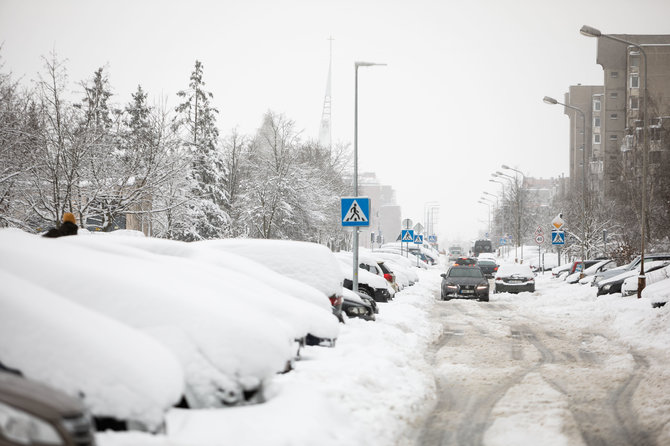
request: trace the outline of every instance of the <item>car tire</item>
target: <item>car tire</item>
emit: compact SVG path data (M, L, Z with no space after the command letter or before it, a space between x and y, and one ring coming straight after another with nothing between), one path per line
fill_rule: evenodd
M479 301L485 302L489 302L489 296L487 293L487 295L480 298L479 297Z

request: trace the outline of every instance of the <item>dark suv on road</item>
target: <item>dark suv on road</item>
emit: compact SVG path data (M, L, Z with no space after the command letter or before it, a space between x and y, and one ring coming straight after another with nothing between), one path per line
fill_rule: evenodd
M452 297L457 298L479 299L481 301L489 301L489 283L482 273L481 268L474 266L453 266L445 273L441 274L442 279L441 290L441 300L450 300Z

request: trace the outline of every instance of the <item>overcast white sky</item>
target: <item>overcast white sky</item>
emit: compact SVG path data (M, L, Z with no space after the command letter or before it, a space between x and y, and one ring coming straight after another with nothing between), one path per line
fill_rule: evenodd
M327 77L329 36L333 37L332 121L334 141L353 143L354 61L386 62L388 66L359 69L359 171L375 171L381 181L394 187L405 217L422 220L424 203L437 200L441 205L441 238L468 239L487 226L487 207L476 203L483 190L498 194L500 187L487 179L505 163L531 176L550 177L568 173L568 120L560 107L542 103L545 94L561 100L570 85L602 84L602 68L596 64L596 40L579 35L579 28L586 23L606 33L669 34L670 1L664 0L564 0L374 1L348 0L90 1L0 0L0 39L5 70L28 81L36 78L44 57L54 50L66 63L72 84L89 78L97 68L106 64L118 103L127 103L139 83L157 100L162 94L175 106L177 90L186 88L196 58L204 63L204 79L220 111L219 126L224 135L237 126L243 133L253 133L267 109L288 115L309 138L317 138Z

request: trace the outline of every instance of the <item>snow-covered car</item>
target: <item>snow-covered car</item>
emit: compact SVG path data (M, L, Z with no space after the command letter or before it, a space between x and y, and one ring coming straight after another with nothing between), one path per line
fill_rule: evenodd
M163 424L164 414L182 398L184 391L184 374L181 365L169 350L149 335L75 303L29 280L7 272L3 266L0 270L0 358L5 365L19 371L26 377L43 383L77 398L81 395L83 403L96 419L97 428L103 429L111 424L122 430L129 429L155 431ZM32 265L27 265L28 276L34 272ZM32 250L29 254L39 256L43 253ZM2 248L3 255L9 253Z
M535 275L531 270L529 266L525 264L503 264L499 266L494 278L494 293L508 292L513 293L526 292L535 292Z
M398 282L396 275L386 266L383 260L373 253L367 252L359 252L358 259L360 268L361 268L371 273L382 277L387 281L394 292L400 291L402 287ZM336 254L336 257L341 257L350 261L353 262L353 252L341 251Z
M208 241L188 243L162 239L127 237L122 232L121 237L116 236L115 243L133 247L156 254L182 258L204 264L206 268L216 267L215 276L223 282L219 286L220 291L256 304L290 326L294 337L301 344L305 343L334 346L339 332L338 320L333 316L330 301L324 294L311 286L276 272L253 260L217 247L216 241Z
M603 281L628 271L632 271L636 269L639 271L639 265L642 257L638 255L637 257L627 264L605 271L596 274L594 281L592 282L592 286L596 286L600 287L602 281ZM653 261L670 260L670 254L668 253L645 254L645 272L647 269L647 263Z
M384 278L358 267L358 291L366 294L373 298L376 302L387 302L393 298L395 294L394 290ZM344 278L343 287L350 290L353 290L353 271L352 258L338 253L336 258Z
M665 306L670 299L670 278L665 278L648 285L642 290L641 297L648 300L653 308L657 308Z
M5 446L48 445L71 446L94 445L95 441L92 422L80 399L67 394L33 380L27 379L13 372L5 370L0 362L0 444Z
M592 264L586 268L582 274L581 270L573 272L574 273L568 275L565 279L566 283L574 284L579 282L581 284L589 284L594 279L596 274L600 272L609 270L617 267L616 261L609 259L604 259Z
M390 252L375 250L374 254L385 261L394 272L396 275L405 276L407 282L407 286L413 285L420 280L417 272L417 268L413 262L408 258L398 254ZM403 280L402 276L400 280Z
M670 277L670 266L664 266L654 269L646 269L645 274L645 287L662 280L664 280ZM638 286L638 276L625 278L621 287L622 296L629 296L637 294Z
M552 274L552 278L559 278L562 276L566 276L570 274L569 270L573 267L571 263L565 263L567 264L560 265L553 268L552 268L551 272Z
M223 270L185 258L157 254L116 243L113 237L85 235L48 239L23 233L0 231L0 268L53 292L91 310L101 313L152 336L169 349L182 365L185 382L185 403L192 408L218 407L263 399L263 387L277 372L284 371L295 356L295 346L290 326L273 316L257 303L242 299L244 282L232 289L227 285L221 275Z
M253 260L281 274L307 284L321 292L330 300L334 314L339 317L341 310L342 298L341 294L342 290L343 277L339 265L332 252L326 246L309 242L285 240L253 239L223 239L201 242L220 250L236 254Z
M622 291L622 286L625 280L632 277L637 278L640 270L640 265L639 263L630 270L626 270L614 276L600 281L598 285L597 296L608 294L618 293ZM645 261L645 273L654 271L660 268L662 268L670 264L670 260L657 260L653 261ZM611 271L615 270L620 271L617 267Z
M366 320L373 321L376 319L375 315L375 311L371 304L368 300L361 296L362 293L357 293L345 288L343 291L343 314L350 318L360 318Z

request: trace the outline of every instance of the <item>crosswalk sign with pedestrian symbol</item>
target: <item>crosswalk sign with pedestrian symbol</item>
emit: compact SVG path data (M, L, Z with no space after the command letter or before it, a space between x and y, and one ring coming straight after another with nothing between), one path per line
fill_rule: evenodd
M419 235L415 235L414 240L414 244L423 244L423 235L417 234Z
M565 243L565 235L564 231L554 230L552 230L552 245L564 245Z
M368 227L370 224L369 218L370 208L370 199L366 197L350 197L348 198L341 198L341 206L342 226L359 226Z
M401 235L401 242L404 243L412 243L414 240L414 231L410 229L405 229L407 230L402 230Z

